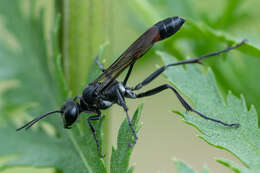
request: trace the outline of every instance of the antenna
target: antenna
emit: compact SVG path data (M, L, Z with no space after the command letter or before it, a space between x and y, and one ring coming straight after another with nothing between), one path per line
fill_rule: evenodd
M52 111L45 114L39 116L27 123L21 127L15 130L18 131L24 128L27 130L28 129L37 122L43 118L44 118L49 115L55 113L62 113L62 111L60 110L54 110L56 111Z

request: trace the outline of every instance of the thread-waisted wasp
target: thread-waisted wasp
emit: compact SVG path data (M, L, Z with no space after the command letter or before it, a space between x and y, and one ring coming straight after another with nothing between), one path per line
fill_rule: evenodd
M77 119L81 113L93 113L97 115L88 117L88 124L91 130L97 146L97 150L100 156L103 157L100 150L100 146L95 129L91 122L92 121L101 119L101 112L100 110L109 108L115 103L122 107L125 111L129 126L134 136L134 141L128 145L133 146L136 142L138 138L131 122L128 112L128 108L125 101L125 98L135 99L154 95L166 89L171 89L177 97L186 110L193 112L204 118L221 124L228 127L234 126L238 127L240 123L235 123L229 124L217 119L211 118L197 111L190 106L173 86L166 83L148 91L136 94L135 91L140 89L151 82L169 67L186 64L201 63L201 60L227 52L240 46L245 42L245 40L231 47L229 47L220 51L214 52L195 58L185 60L163 66L151 74L144 80L133 87L126 86L135 62L141 57L152 47L154 43L167 38L171 36L177 32L185 22L185 19L178 17L172 17L158 22L146 31L125 51L122 54L115 62L106 69L101 62L100 63L97 55L96 59L96 63L103 73L85 88L81 96L76 96L73 100L69 100L65 102L61 109L49 112L45 114L41 115L16 130L18 131L24 128L27 129L40 120L54 113L61 113L63 121L64 128L71 128L71 126ZM128 71L123 81L116 80L117 77L128 67L129 67Z

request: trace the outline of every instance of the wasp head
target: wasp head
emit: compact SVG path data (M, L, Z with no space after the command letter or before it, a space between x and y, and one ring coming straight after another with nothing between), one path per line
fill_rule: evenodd
M65 128L69 128L67 129L71 128L71 125L76 121L79 116L80 112L80 106L76 101L72 100L68 101L67 100L63 106L62 106L61 110L62 116L64 127Z

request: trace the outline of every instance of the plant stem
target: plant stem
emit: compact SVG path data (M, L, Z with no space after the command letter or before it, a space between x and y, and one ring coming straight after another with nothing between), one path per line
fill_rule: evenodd
M65 71L66 76L68 81L69 89L71 89L73 95L75 95L82 91L83 86L86 82L88 69L93 59L97 54L98 49L100 44L104 43L105 34L100 30L104 28L103 18L102 3L98 1L90 0L87 1L83 0L71 1L73 0L64 0L63 5L63 52Z
M110 41L109 50L106 50L105 55L109 55L113 54L113 49L112 47L114 38L113 29L113 0L102 0L98 1L94 0L73 0L64 0L62 4L62 49L64 68L66 78L69 90L72 91L72 96L79 95L86 86L88 70L98 52L100 45L106 41ZM108 153L109 141L110 122L109 117L111 116L106 116L106 119L104 129L104 139L103 144L105 147L103 152ZM106 157L107 164L109 157ZM108 115L109 111L106 111L106 115Z

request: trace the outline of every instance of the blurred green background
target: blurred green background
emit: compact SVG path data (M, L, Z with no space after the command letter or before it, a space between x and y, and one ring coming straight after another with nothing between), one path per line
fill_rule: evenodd
M206 1L190 0L134 0L130 1L110 0L93 1L95 0L63 1L39 0L35 2L28 0L11 2L4 0L0 0L0 38L1 44L10 45L16 52L20 48L19 44L28 44L27 39L22 39L18 44L14 34L6 27L6 23L19 20L21 16L17 16L12 6L15 2L25 16L34 15L36 20L43 20L44 26L36 26L43 29L47 52L43 53L42 56L51 56L55 53L53 44L57 44L61 54L68 89L72 91L69 95L75 95L81 92L86 83L86 79L90 80L92 71L89 71L93 59L99 50L99 46L105 42L109 42L103 58L106 67L126 49L135 39L149 27L159 20L171 16L180 16L206 25L216 30L222 31L231 35L238 41L247 38L249 42L259 46L260 27L259 18L259 10L260 2L256 0L222 0L216 1L210 0ZM231 170L216 162L215 157L222 157L239 162L236 158L226 151L214 148L197 137L200 133L194 128L184 123L180 117L173 114L172 109L185 111L171 91L166 91L152 97L128 102L131 116L139 103L144 103L142 120L143 126L139 133L139 139L131 158L131 163L136 164L135 172L175 172L175 168L171 158L177 158L185 161L199 172L205 164L213 172L231 172ZM223 62L216 58L206 62L213 68L219 87L224 96L229 89L238 96L243 93L249 105L253 104L260 113L259 72L259 59L235 51L222 57ZM228 44L206 34L195 33L181 34L181 30L177 35L165 41L157 43L151 51L136 63L129 85L133 85L140 81L155 70L157 65L162 65L161 59L155 54L155 50L164 50L180 59L199 55L224 48ZM118 128L125 117L119 107L114 105L106 119L105 130L105 146L107 156L109 156L112 144L115 145ZM26 109L22 106L15 116L11 103L8 107L2 106L1 112L5 118L0 117L3 123L8 115L15 119ZM51 168L38 169L18 167L1 171L5 173L20 172L54 172ZM60 15L60 27L56 42L52 41L52 35L48 35L49 31L53 29L56 14ZM4 81L9 81L8 75L0 74L0 94L4 93L7 85ZM161 76L142 91L169 82ZM44 102L45 107L37 106L33 107L40 110L29 112L37 115L45 110L49 102L47 98ZM18 61L11 61L6 68L16 68ZM13 22L16 31L25 27ZM33 39L37 45L37 39L32 32L28 39ZM33 93L39 93L38 97L44 97L38 87ZM21 67L26 68L27 63L33 64L33 62L22 62ZM5 69L1 69L3 73L12 73ZM0 105L5 105L5 100L1 99ZM62 103L62 100L51 100L57 103ZM37 77L35 77L33 83L37 83ZM23 58L25 54L16 56ZM60 88L54 88L53 93ZM22 102L22 96L17 95ZM32 56L38 57L38 53ZM6 55L1 52L1 56ZM30 90L34 90L33 86Z

